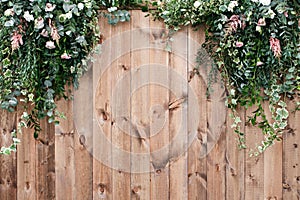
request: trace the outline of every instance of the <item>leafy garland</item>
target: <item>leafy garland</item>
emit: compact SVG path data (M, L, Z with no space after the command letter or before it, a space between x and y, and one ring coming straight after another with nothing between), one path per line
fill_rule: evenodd
M178 0L169 0L164 2L154 2L153 5L158 7L152 13L156 19L162 19L168 28L175 31L179 30L181 26L191 25L196 26L203 23L206 23L206 40L203 46L214 60L212 68L212 73L217 70L220 71L228 93L227 105L232 111L232 115L234 122L232 126L239 137L239 146L246 149L245 138L245 133L241 132L240 124L242 123L237 111L237 107L241 106L247 109L253 106L257 108L250 117L248 115L248 123L259 126L265 138L253 153L257 154L262 152L276 141L281 139L282 132L287 126L287 119L289 114L285 100L300 96L300 4L295 0L243 0L239 1L221 0L192 1ZM269 110L273 119L267 119L266 111L263 105L264 100L269 100ZM197 59L198 67L201 67L201 55L200 51ZM209 81L214 81L213 78Z

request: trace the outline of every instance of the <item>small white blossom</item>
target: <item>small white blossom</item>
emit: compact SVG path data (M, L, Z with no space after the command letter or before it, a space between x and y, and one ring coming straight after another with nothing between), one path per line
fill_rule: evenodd
M73 73L75 72L75 67L73 66L70 67L70 72Z
M36 19L35 20L35 27L36 29L40 29L44 27L44 20L41 16Z
M29 101L31 101L32 103L34 96L35 95L31 93L27 95L29 96L28 97Z
M68 11L70 12L66 13L65 17L68 19L71 19L72 17L72 11Z
M269 9L267 14L266 15L272 19L274 19L275 15L276 15L274 11L270 9Z
M236 1L231 1L228 6L228 11L233 12L234 7L238 6L238 2Z
M46 3L45 10L47 12L52 12L55 8L57 6L50 3Z
M77 6L79 10L83 10L84 6L84 4L82 3L78 3L78 5Z
M54 42L52 41L47 41L45 47L49 49L53 49L56 48Z
M108 7L108 12L112 12L117 10L117 7L110 7L109 9Z
M12 8L10 9L5 10L4 15L7 16L13 16L14 14L14 10Z
M269 6L271 2L271 0L259 0L261 4L263 4L265 6Z
M27 22L34 21L34 19L33 15L30 14L29 11L25 11L23 16L24 18Z
M195 8L197 8L202 4L198 1L195 1L193 5L194 5Z
M256 32L257 30L260 34L262 31L262 30L261 26L256 26Z

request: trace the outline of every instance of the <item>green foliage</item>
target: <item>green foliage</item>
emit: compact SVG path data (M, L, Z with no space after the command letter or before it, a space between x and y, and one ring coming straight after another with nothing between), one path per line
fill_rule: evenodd
M298 22L300 18L300 7L298 1L278 0L255 0L243 1L217 0L197 1L170 0L155 4L159 7L151 13L158 19L162 19L168 28L177 31L182 26L189 25L196 26L205 22L206 26L206 40L203 46L214 61L211 74L215 74L216 68L220 71L228 92L227 106L232 109L234 121L233 127L240 138L240 147L245 148L245 143L244 134L240 130L240 125L241 121L236 110L238 105L248 108L253 106L258 109L249 117L248 122L261 128L266 139L257 148L257 152L262 152L268 147L281 138L280 135L287 125L288 112L284 100L299 96L300 68L300 28ZM262 105L265 100L269 100L269 112L271 112L272 119L267 119L265 108ZM198 54L197 62L201 65L200 59Z
M0 3L0 37L1 41L0 46L0 102L1 108L13 112L16 108L21 109L23 105L27 105L32 104L33 108L29 113L23 116L23 121L19 125L27 126L35 129L35 138L40 130L39 119L48 117L49 123L56 122L57 115L55 100L62 97L67 99L70 95L64 85L73 85L76 89L78 86L78 79L87 68L91 55L95 50L100 37L98 26L99 7L94 0L75 0L77 1L51 0L47 1L41 0L32 0L28 1L18 0L1 0ZM14 139L12 146L8 148L2 148L1 153L7 154L9 150L14 150L17 139Z

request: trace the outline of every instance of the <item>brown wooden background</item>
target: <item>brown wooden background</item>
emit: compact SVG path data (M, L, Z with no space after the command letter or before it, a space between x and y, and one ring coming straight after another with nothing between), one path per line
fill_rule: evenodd
M150 149L160 148L161 143L168 143L173 136L180 123L186 126L185 132L179 133L188 136L193 122L193 116L189 114L189 101L178 101L169 90L155 86L150 86L131 96L130 105L131 115L149 125L151 130L151 123L148 114L148 108L154 104L166 105L165 110L166 122L158 137L149 138L142 143L140 138L134 138L130 137L114 126L114 117L111 112L111 95L117 80L125 73L138 73L139 66L144 63L158 63L169 67L180 74L187 80L185 84L175 82L168 77L164 77L169 81L170 87L181 87L183 95L189 96L188 86L195 89L201 112L200 121L197 127L197 138L186 152L172 160L162 160L153 157L150 164L157 163L154 172L142 173L127 173L117 169L111 169L92 157L85 148L86 138L82 135L77 134L78 127L74 123L74 109L82 109L83 113L86 105L74 107L73 102L59 101L59 110L66 112L67 120L63 120L59 126L55 127L42 121L43 132L38 140L34 140L32 130L25 130L21 136L22 144L18 146L18 152L10 156L0 156L0 200L18 200L53 199L65 200L72 199L82 200L97 199L111 199L120 200L139 199L144 200L149 199L162 200L166 199L231 200L245 199L249 200L268 199L283 199L287 200L300 199L300 124L300 112L290 114L288 130L283 134L283 141L279 142L259 157L250 158L247 150L239 151L236 145L236 136L230 127L232 122L222 106L224 99L224 88L216 86L216 95L211 98L206 98L206 83L201 76L190 77L197 48L188 41L173 37L183 50L185 58L180 58L171 53L153 49L132 52L118 58L106 72L106 76L99 78L91 70L87 76L90 80L90 85L83 85L87 89L98 88L94 98L85 104L94 104L96 114L97 109L109 117L105 118L102 125L114 145L129 151L140 152L146 152ZM145 27L149 32L148 36L138 37L121 38L117 47L111 49L114 53L123 47L135 43L146 43L164 46L163 35L152 32L153 28L164 26L160 23L144 17L140 11L131 11L132 21L112 27L104 20L100 20L101 30L106 40L118 33ZM1 111L0 118L0 146L10 144L10 131L15 128L17 120L21 113L11 114ZM125 160L109 149L101 149L101 142L93 145L94 153L102 153L112 156L112 162L119 162L133 170L141 164L136 160ZM254 147L263 137L258 129L246 124L241 127L245 132L247 145ZM191 29L184 29L180 32L201 43L204 38L204 31L195 32ZM152 76L163 76L149 67L149 72L131 76L147 79ZM214 124L221 124L218 130L220 138L214 138L210 135ZM128 81L128 90L141 81L140 79L132 78ZM243 119L255 109L250 109L246 111L240 110ZM121 109L122 105L122 98L127 98L122 93L118 95ZM106 58L100 56L94 67L101 64L101 60ZM289 102L290 111L294 109L294 102ZM207 156L200 156L208 152L212 148ZM80 120L82 116L78 115L76 119ZM215 139L218 143L213 146ZM174 103L179 109L174 108Z

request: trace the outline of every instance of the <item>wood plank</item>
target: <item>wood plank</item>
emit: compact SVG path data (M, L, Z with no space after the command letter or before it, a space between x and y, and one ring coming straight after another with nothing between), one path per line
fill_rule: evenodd
M131 74L131 120L135 128L131 130L131 182L131 190L132 192L131 199L142 200L150 200L150 148L149 144L150 132L150 121L149 114L150 110L149 101L150 98L149 93L149 70L149 52L149 41L150 37L149 32L149 18L144 17L145 13L137 11L132 11L131 16L131 27L132 31L131 38L131 49L137 49L137 51L131 51L131 67L132 65Z
M163 24L160 22L154 22L150 17L150 63L151 65L149 75L150 73L150 81L154 83L160 83L164 85L150 84L150 105L151 109L150 118L151 119L150 126L150 137L151 167L153 171L151 174L151 199L169 199L169 165L168 167L169 159L169 107L168 109L169 101L169 75L168 71L169 65L169 54L165 50L165 41L166 31Z
M22 143L17 148L17 189L18 187L17 195L17 199L28 200L34 200L37 198L36 183L37 185L36 168L37 153L36 150L36 141L33 136L34 130L27 128L22 128L22 134L18 134ZM23 109L19 109L17 115L18 120L23 113ZM27 110L28 114L31 111Z
M17 165L16 160L16 153L12 153L10 156L0 155L0 199L3 200L12 200L17 199L17 180L16 173L17 175L16 168ZM10 134L16 127L16 114L14 113L10 113L2 109L0 111L0 148L3 146L7 147L12 143L11 134Z
M55 160L56 166L55 164L56 186L56 199L76 199L75 192L75 166L74 159L75 161L74 142L74 137L73 116L73 112L72 101L67 101L63 99L57 102L57 110L64 113L66 119L58 119L61 123L55 127L55 153L56 157Z
M110 66L106 71L102 71L105 64L105 60L111 61L111 57L112 47L109 41L110 37L112 37L111 25L108 24L105 18L100 18L99 24L101 32L104 37L104 46L102 49L102 53L98 56L96 56L96 61L93 66L93 89L95 92L93 102L94 107L92 111L93 113L93 119L98 120L93 123L93 157L94 155L93 164L93 199L97 200L108 199L108 200L112 199L112 193L113 189L112 182L112 177L111 160L112 150L110 145L107 145L106 141L101 138L101 133L98 129L102 130L104 135L109 142L111 142L111 96L111 83L110 81L113 76ZM107 159L102 161L101 158Z
M295 109L295 102L300 100L299 98L292 101L288 102L288 108L290 115L288 121L288 128L287 132L283 134L283 149L284 147L283 156L283 185L282 184L283 190L283 199L300 199L300 150L299 152L300 144L300 123L299 125L300 117L300 111L293 112Z
M282 199L282 141L276 141L274 145L267 149L264 153L264 199ZM272 117L271 118L271 114L269 111L269 102L264 102L263 106L266 111L266 113L267 119L271 121Z
M188 59L189 63L188 67L189 75L188 104L188 127L189 141L192 138L193 141L188 151L188 199L196 199L203 200L207 199L207 165L206 161L207 145L207 111L206 84L203 78L203 72L198 75L194 71L197 52L201 45L204 41L204 32L202 27L197 31L193 30L190 26L188 33ZM194 135L194 133L197 136L193 139Z
M226 96L224 87L221 82L219 74L218 76L218 80L211 85L212 92L209 94L207 106L207 164L207 199L225 199L226 195L226 131L226 123L227 111L225 105L225 100ZM209 80L208 76L205 79L207 83ZM207 74L210 70L210 65L208 69Z
M112 27L112 35L116 35L116 39L112 39L119 47L113 47L111 51L112 57L115 58L110 65L112 75L110 80L112 108L113 110L111 114L112 122L114 122L111 129L112 133L112 164L113 168L112 175L112 187L113 199L124 200L130 199L131 192L130 187L130 129L128 129L132 123L130 113L130 72L131 68L130 47L131 43L130 24L128 21ZM118 90L118 84L120 84L122 89Z
M245 157L246 149L239 149L238 144L238 135L234 131L234 130L231 126L234 121L230 116L231 110L227 117L226 140L227 144L226 145L226 199L241 200L245 199L245 175L244 171L245 165ZM240 129L241 132L245 133L245 128L244 124L245 120L245 109L238 109L239 116L242 122Z
M248 148L246 156L245 165L245 199L248 200L259 199L263 199L264 197L264 155L262 154L258 156L249 157L249 152L250 150L255 148L257 144L258 144L263 140L263 136L260 129L254 126L253 126L249 123L247 123L245 127L246 140L246 144ZM246 114L246 119L248 119L247 117L253 115L253 112L257 109L254 107L250 107L252 108L247 109Z
M188 30L186 27L173 36L174 40L171 45L172 47L172 51L170 55L170 66L169 87L170 93L169 97L170 105L176 105L176 107L170 109L169 105L169 125L170 156L170 199L178 199L179 200L188 198L187 171L187 154L188 132L187 128L188 102L187 73L188 51Z
M85 104L87 98L92 102L93 92L93 66L84 75L80 80L80 89L74 92L73 111L74 126L75 130L74 135L74 146L75 180L75 199L81 200L82 199L93 199L93 155L92 157L93 149L92 151L93 143L93 103ZM84 110L86 112L81 112Z
M36 147L37 158L36 163L36 175L37 181L36 185L37 195L37 199L55 199L55 179L56 181L55 174L55 139L54 124L49 124L47 118L40 121L42 130L39 135L37 140Z

